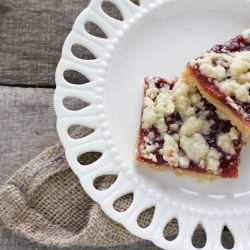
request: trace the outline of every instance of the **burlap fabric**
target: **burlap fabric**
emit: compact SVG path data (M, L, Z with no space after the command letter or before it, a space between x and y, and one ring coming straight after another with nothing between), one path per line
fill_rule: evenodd
M63 147L60 143L49 148L25 165L18 171L14 175L0 190L0 218L7 227L27 238L48 245L66 246L77 245L99 247L107 247L133 243L141 240L132 235L121 225L113 221L102 212L99 205L92 201L82 188L77 178L70 168L66 161ZM99 190L108 188L114 181L115 176L105 176L97 179L94 186ZM131 205L132 195L128 195L116 201L115 208L119 211L123 211ZM153 209L149 209L139 216L138 222L140 226L145 227L150 224L153 212ZM174 237L178 230L175 220L165 228L165 235L169 237ZM85 164L87 164L95 160L99 155L93 153L79 159ZM90 132L85 128L80 128L73 134L76 139L84 136Z

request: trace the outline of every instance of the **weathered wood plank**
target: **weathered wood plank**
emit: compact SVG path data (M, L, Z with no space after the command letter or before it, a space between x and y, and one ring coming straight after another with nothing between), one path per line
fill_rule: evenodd
M1 0L0 5L0 84L10 86L22 86L55 87L55 81L54 79L56 67L60 59L63 43L71 30L74 22L76 18L81 12L89 4L90 0L77 0L51 1L47 0L43 1L33 0L26 1L22 0L18 1L14 0ZM103 5L104 10L115 18L120 19L122 18L119 11L115 7L108 4ZM81 58L92 59L92 54L87 50L79 47L73 49L76 55ZM86 29L92 34L102 37L102 31L95 26L87 22ZM76 83L80 80L74 76L70 76Z
M25 85L55 87L54 75L57 64L60 58L62 46L64 41L71 29L75 19L85 7L89 4L90 0L73 0L54 1L44 0L46 1L30 0L26 1L22 0L18 1L14 0L0 0L0 85Z

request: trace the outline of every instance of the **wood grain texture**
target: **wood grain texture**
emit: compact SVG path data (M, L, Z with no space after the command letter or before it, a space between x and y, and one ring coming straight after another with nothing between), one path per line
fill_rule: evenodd
M23 86L44 87L55 88L55 81L54 79L56 67L60 59L63 44L67 36L71 30L76 17L80 14L82 10L88 6L90 0L70 0L52 1L46 0L42 1L36 0L0 0L0 84L10 86ZM116 7L107 2L102 5L105 12L117 19L122 20L122 16ZM90 59L94 56L86 49L82 47L73 48L74 54L81 58ZM96 36L103 37L103 32L96 26L91 23L86 23L85 26L88 32ZM67 80L78 83L79 79L73 75Z
M55 87L54 75L57 64L60 58L62 46L64 41L71 29L76 18L85 7L89 4L90 0L69 0L51 1L47 0L43 1L35 0L1 0L0 5L0 85L9 85L20 86L25 85L51 87Z

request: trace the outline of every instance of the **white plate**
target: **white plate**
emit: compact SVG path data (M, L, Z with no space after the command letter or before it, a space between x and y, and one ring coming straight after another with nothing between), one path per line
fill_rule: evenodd
M157 172L133 163L133 157L139 125L140 112L142 101L143 78L148 75L153 76L173 75L180 76L180 72L191 58L195 57L216 43L224 42L242 32L250 23L250 1L242 0L198 0L168 1L140 0L140 8L127 0L111 0L120 10L124 20L119 22L105 14L101 8L102 0L92 0L89 6L78 17L63 47L62 56L56 72L56 80L57 86L54 99L54 103L58 119L57 127L60 138L66 150L67 159L72 169L78 176L84 189L94 200L100 204L104 212L113 219L122 224L133 234L152 241L158 246L165 249L194 249L191 238L197 225L202 224L206 232L207 238L205 249L224 249L221 244L221 233L225 224L230 230L235 240L234 249L250 249L249 233L250 197L250 172L248 155L249 145L242 149L242 160L238 180L224 180L211 183L207 182L200 186L192 179L184 176L178 177L171 172ZM119 175L116 181L108 190L100 192L94 188L93 181L96 177L108 174ZM89 78L92 82L82 85L74 85L67 82L62 75L65 70L76 70ZM81 125L94 128L95 132L84 138L76 140L69 137L67 130L70 125ZM90 103L89 107L79 111L68 111L62 103L65 97L76 97ZM90 61L78 59L70 52L73 44L81 44L93 52L97 59ZM126 212L120 213L113 208L113 202L122 196L131 192L135 193L133 203ZM142 211L155 205L155 212L151 225L144 230L137 225L137 217ZM163 229L172 218L178 218L179 230L178 237L173 241L167 241L163 236ZM80 154L91 151L102 152L102 157L91 165L83 166L78 163L77 158ZM83 26L88 20L96 23L107 35L108 39L97 38L87 33Z

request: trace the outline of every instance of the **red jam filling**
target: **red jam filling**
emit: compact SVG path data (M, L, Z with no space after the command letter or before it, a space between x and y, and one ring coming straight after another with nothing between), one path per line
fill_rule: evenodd
M199 79L200 83L204 86L204 90L215 98L219 100L228 107L237 115L241 116L242 112L243 112L249 115L248 116L243 118L242 116L242 118L246 123L250 123L250 104L246 102L241 102L237 100L233 97L231 97L240 108L241 111L240 111L233 109L226 99L226 94L217 86L215 84L213 80L203 75L200 71L198 67L193 68L189 66L189 67L194 75ZM223 44L213 46L213 48L209 51L207 52L213 52L222 54L223 52L224 54L228 53L244 51L250 51L250 43L249 43L244 39L242 35L240 35ZM225 67L226 71L228 71L227 67L226 69ZM229 75L228 80L230 77Z
M244 39L242 35L240 35L232 39L225 43L213 46L214 47L210 50L218 53L237 52L244 51L250 51L250 44Z
M219 118L215 111L216 109L215 107L206 101L206 99L202 98L201 101L203 101L206 108L210 112L207 118L209 120L213 119L214 123L211 127L211 131L208 135L203 135L205 139L209 146L214 148L221 153L220 164L219 168L220 170L220 176L224 178L234 178L238 177L238 167L241 148L242 140L240 135L238 139L233 141L235 148L236 154L232 155L227 154L221 150L218 146L216 142L218 136L222 133L228 133L233 126L231 125L230 121L224 121ZM164 142L157 128L153 126L148 129L143 129L141 124L139 135L138 150L137 159L138 161L147 163L151 165L160 166L168 165L168 163L164 160L162 155L157 151L163 148ZM153 153L157 157L157 162L155 162L150 159L144 158L140 152L140 145L144 144L144 137L148 135L150 132L154 132L155 136L153 140L153 144L158 143L159 147L155 149ZM170 124L175 124L178 122L183 122L178 112L173 112L168 118L165 118L165 122L168 128ZM204 173L210 173L205 169L201 168L196 162L190 161L189 167L184 169L191 172ZM163 79L159 79L158 83L155 84L157 88L161 88L167 84ZM170 135L177 133L176 131L171 131L169 128L166 133ZM201 109L196 108L196 115ZM149 87L146 81L145 90ZM183 169L181 166L173 167L175 168ZM169 86L173 88L174 84ZM169 117L172 119L169 121Z

